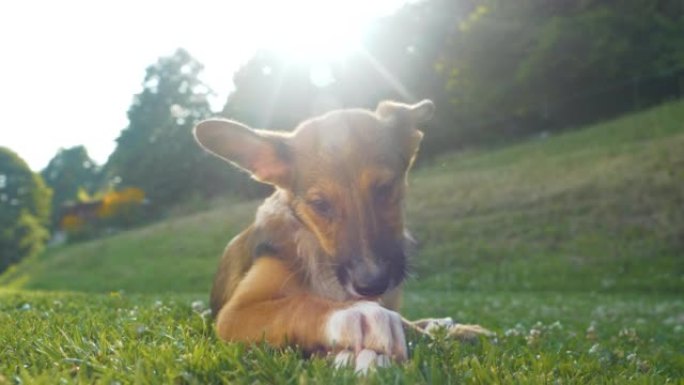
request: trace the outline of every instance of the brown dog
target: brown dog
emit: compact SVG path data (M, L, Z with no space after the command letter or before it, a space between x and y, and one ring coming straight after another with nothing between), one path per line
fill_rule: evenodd
M338 352L337 361L354 361L358 370L364 370L369 366L386 364L391 357L399 361L407 359L407 349L401 316L395 312L399 305L401 286L406 274L406 248L411 241L404 226L403 204L407 177L423 135L418 127L433 115L434 105L430 100L411 105L391 102L382 102L374 112L358 109L338 110L304 122L291 133L254 130L234 121L208 120L196 125L194 134L201 147L251 173L256 180L275 186L275 191L258 209L254 223L230 242L222 257L211 294L211 310L215 314L218 335L224 340L251 342L264 340L273 345L295 344L308 351Z

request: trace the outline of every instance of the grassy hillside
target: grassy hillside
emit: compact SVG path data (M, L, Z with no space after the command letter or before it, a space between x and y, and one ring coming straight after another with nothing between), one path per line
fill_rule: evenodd
M440 288L546 289L680 291L684 288L684 104L674 104L557 137L533 141L498 151L478 152L447 157L416 174L411 204L411 223L424 247L417 263L423 276Z
M120 291L146 293L179 292L208 292L219 257L228 240L242 229L253 217L257 202L251 202L223 207L189 216L155 224L141 229L124 232L107 238L83 243L58 247L50 250L37 258L30 260L5 274L0 282L14 288L100 292Z
M667 105L636 115L555 137L540 139L494 151L481 150L444 157L416 171L411 178L408 212L409 224L422 246L414 261L416 278L410 286L444 290L595 290L682 291L684 285L684 103ZM1 278L0 284L18 288L104 292L123 290L142 293L175 292L207 292L220 253L229 239L252 220L257 202L219 206L212 210L123 233L105 239L54 249L12 270Z
M497 332L497 338L473 344L410 337L410 362L378 371L361 382L371 384L457 383L461 384L524 383L537 384L682 383L684 364L681 345L684 328L684 235L684 103L676 103L578 131L495 150L480 150L445 156L413 173L408 208L409 224L422 245L414 260L414 277L409 283L402 312L408 318L450 315L462 322L477 322ZM179 384L231 383L346 384L359 382L351 370L333 370L325 359L303 360L300 352L222 343L216 339L205 309L209 288L219 254L228 240L250 222L258 202L218 205L211 210L171 220L99 240L52 249L9 270L0 280L0 384L140 383Z

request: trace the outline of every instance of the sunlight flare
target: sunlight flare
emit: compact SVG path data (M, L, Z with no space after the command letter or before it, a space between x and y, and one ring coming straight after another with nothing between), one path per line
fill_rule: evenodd
M368 2L357 0L343 1L294 0L286 2L261 0L261 1L246 2L242 5L244 13L252 14L254 22L249 25L243 38L252 40L251 46L270 49L289 56L296 60L302 60L312 62L327 62L340 59L359 50L366 32L373 21L396 10L406 0L387 0Z

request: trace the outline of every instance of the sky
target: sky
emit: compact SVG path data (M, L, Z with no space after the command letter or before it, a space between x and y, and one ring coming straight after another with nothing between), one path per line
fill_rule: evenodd
M35 171L43 169L59 149L83 144L97 164L103 164L114 149L116 137L128 125L126 113L136 93L140 92L146 67L156 62L159 57L171 55L178 47L184 48L206 67L202 79L216 94L212 101L212 109L219 111L232 88L232 75L260 47L270 47L315 61L334 60L357 48L365 28L376 17L390 14L407 0L293 0L193 1L123 0L107 2L67 0L23 0L0 2L0 141L0 145L12 149Z

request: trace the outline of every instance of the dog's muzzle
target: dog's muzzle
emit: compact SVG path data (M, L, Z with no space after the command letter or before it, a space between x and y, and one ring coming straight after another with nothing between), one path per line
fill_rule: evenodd
M376 297L382 295L389 289L391 281L391 275L388 266L380 265L373 263L363 263L357 262L357 263L341 265L337 270L338 278L344 287L352 296L359 297Z

